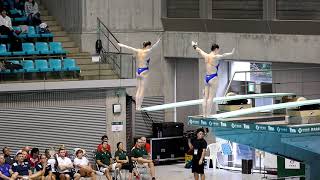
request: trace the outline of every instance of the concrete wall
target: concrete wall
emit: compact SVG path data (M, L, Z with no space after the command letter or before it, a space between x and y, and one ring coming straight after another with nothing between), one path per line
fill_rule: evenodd
M121 41L125 38L127 38L125 42L138 43L139 47L141 42L153 36L159 35L163 30L161 19L161 1L155 0L146 1L144 0L134 0L130 1L124 0L104 0L78 1L72 0L68 1L56 0L43 0L50 11L69 33L77 33L81 32L81 42L82 50L94 53L94 45L97 38L97 17L99 17L102 21L111 31L115 33L117 38ZM190 45L190 40L196 40L203 49L208 50L213 41L219 43L223 52L230 51L234 46L236 49L236 53L232 58L238 60L249 60L275 62L292 62L319 63L320 53L318 50L320 47L320 37L316 35L297 35L269 34L252 34L230 33L182 32L166 32L163 38L164 47L163 52L163 57L197 57ZM146 36L140 34L146 32Z
M123 88L122 90L116 91L109 91L107 95L106 102L106 114L107 118L106 125L107 128L106 131L109 138L109 144L111 144L112 152L116 152L116 145L118 142L122 142L126 145L126 96L125 91ZM122 122L123 126L123 130L118 132L112 132L112 122ZM121 113L119 114L113 114L113 104L120 104L121 106ZM119 98L117 95L118 92Z
M88 1L84 1L84 6L82 26L82 33L81 37L82 43L82 50L88 51L92 53L94 52L94 44L97 38L96 31L97 33L97 17L99 17L104 24L113 32L118 33L116 36L117 38L121 39L122 33L129 33L127 32L137 33L144 32L149 33L162 31L161 14L161 1L157 0L148 0L150 1L142 0L92 0ZM136 42L135 40L139 40L137 42L142 42L144 38L140 39L137 38L133 39L127 39L131 42ZM125 34L122 36L126 36Z
M320 65L316 64L289 63L273 63L271 68L275 70L278 69L284 69L301 68L301 70L296 69L294 70L278 71L274 71L272 75L273 83L278 83L274 85L274 92L290 92L295 93L299 96L302 96L311 99L320 98L320 91L319 93L320 85L320 79L319 81L320 73Z
M169 57L196 57L197 55L192 50L191 41L194 40L199 42L199 47L208 52L212 43L218 43L222 53L231 51L232 47L236 48L236 53L229 59L238 60L247 60L269 62L293 62L316 63L320 63L320 50L319 52L320 44L320 36L308 35L289 35L271 34L273 35L265 34L251 34L229 33L215 33L193 32L166 32L164 42L164 56Z
M79 46L81 41L80 40L82 29L81 24L82 26L82 18L83 2L87 2L84 0L41 0L41 4L42 2L48 10L50 15L52 15L64 29L64 30L68 32L74 41L75 41Z

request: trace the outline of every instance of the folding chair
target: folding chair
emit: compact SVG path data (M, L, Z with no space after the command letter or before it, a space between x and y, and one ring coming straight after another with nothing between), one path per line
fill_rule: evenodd
M134 169L133 167L133 172L137 173L135 175L136 180L150 179L150 174L148 170L148 167L135 161L133 161Z

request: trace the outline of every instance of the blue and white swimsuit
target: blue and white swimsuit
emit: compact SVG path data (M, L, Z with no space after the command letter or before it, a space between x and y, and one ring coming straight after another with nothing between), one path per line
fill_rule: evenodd
M218 76L218 75L217 71L216 73L208 75L206 75L205 80L206 84L209 84L209 81L214 78ZM218 72L219 65L220 64L216 65L216 68Z
M149 68L150 58L145 62L147 62L146 67L140 68L137 69L137 74L139 75L145 71L149 70Z

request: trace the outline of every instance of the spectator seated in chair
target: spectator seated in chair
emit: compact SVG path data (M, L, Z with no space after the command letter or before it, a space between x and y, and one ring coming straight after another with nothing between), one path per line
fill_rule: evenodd
M43 180L56 180L55 175L53 175L51 166L48 162L48 160L46 156L46 155L42 154L44 155L40 155L40 161L36 166L35 168L37 172L34 174L37 175L37 178Z
M57 171L57 162L56 153L54 149L52 147L50 150L48 149L45 150L45 153L48 160L48 164L50 164L52 174L52 178L53 180L57 178L59 175L59 173Z
M12 169L13 173L12 175L12 179L34 179L34 177L30 168L30 166L28 162L24 160L26 160L24 155L20 152L18 152L17 155L17 160L14 164L13 162Z
M5 160L5 163L9 164L11 167L13 163L14 163L15 159L12 155L11 157L11 152L10 148L6 147L4 147L2 151L3 151L4 156Z
M21 33L19 31L15 31L12 26L12 22L10 17L8 15L7 17L7 12L4 8L1 12L0 21L0 33L3 35L8 35L10 40L13 41L16 37L17 39L17 34Z
M29 25L37 26L41 24L40 14L37 2L36 2L33 0L27 0L25 3L25 13L28 18L28 21Z
M136 145L137 146L133 148L131 152L132 156L131 159L136 162L140 165L142 165L147 164L147 165L150 169L150 173L152 177L152 180L155 180L155 169L153 161L147 152L147 151L143 146L143 141L141 139L137 139Z
M11 174L13 173L11 169L11 167L7 162L6 164L4 154L0 154L0 179L5 180L10 180L11 178Z
M114 170L117 168L119 168L120 164L115 163L113 164L112 156L110 151L107 150L107 145L108 145L106 141L102 142L102 148L100 153L99 150L96 154L96 162L100 171L104 173L107 179L108 180L112 180L111 175L112 170Z
M129 180L133 179L132 178L132 172L134 167L133 166L132 162L130 162L126 151L124 151L123 143L122 142L118 142L117 145L117 151L115 153L116 162L120 164L120 168L123 169L129 170L130 175L129 176Z
M31 170L33 171L38 163L40 162L39 153L39 149L37 148L32 148L30 155L28 158L28 160Z
M74 172L73 165L73 164L70 158L66 157L66 150L61 148L59 150L59 157L57 157L58 166L59 178L61 180L71 180L69 179L79 180L81 176L78 173Z
M92 168L91 165L88 160L84 155L85 155L85 150L78 148L76 148L75 151L76 158L74 160L74 164L76 172L80 174L82 178L83 177L91 177L92 180L96 180L96 176L95 172Z

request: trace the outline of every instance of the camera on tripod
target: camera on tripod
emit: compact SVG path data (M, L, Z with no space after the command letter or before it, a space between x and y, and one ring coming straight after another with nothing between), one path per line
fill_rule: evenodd
M196 131L198 130L188 130L190 131L186 131L186 134L185 132L184 137L191 140L192 139L196 139L197 137ZM204 137L206 137L209 132L209 128L203 128L205 132Z

